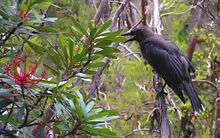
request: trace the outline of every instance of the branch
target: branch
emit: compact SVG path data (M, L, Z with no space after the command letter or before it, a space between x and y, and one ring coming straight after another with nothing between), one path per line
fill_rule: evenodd
M122 13L126 6L130 1L131 0L124 0L117 10L116 11L114 16L113 17L112 22L112 26L110 30L113 30L115 27L117 23L119 17L121 13Z
M172 98L170 93L168 93L167 99L170 105L173 107L174 111L177 115L179 120L181 120L182 115L181 112L180 108L179 108Z
M171 15L179 15L184 14L191 11L193 9L197 8L197 6L201 7L200 4L201 6L202 2L203 1L199 2L195 5L190 6L189 8L184 11L180 12L171 12L165 13L160 15L160 17Z
M126 50L130 53L129 54L133 55L138 61L142 61L141 60L137 54L135 53L129 48L125 45L119 43L119 46L121 46Z
M129 138L130 135L132 135L137 132L144 131L150 132L152 130L148 129L134 129L134 130L125 136L125 138ZM153 130L153 132L160 133L158 130Z
M24 120L21 126L18 127L20 128L26 125L28 120L29 113L28 106L26 102L26 100L24 92L24 86L21 86L21 91L24 102L25 111L26 111Z
M154 76L154 88L157 94L159 94L159 99L158 99L160 107L160 134L161 138L170 138L171 136L171 131L170 124L167 113L167 108L165 100L164 94L160 94L163 93L164 93L162 80L157 74L155 75Z
M102 19L104 19L104 20L108 18L110 16L109 12L110 14L109 0L103 0L101 1L96 14L94 18L94 22L96 25L99 24Z
M201 8L200 8L197 6L194 10L193 15L191 17L192 20L195 21L196 21L193 28L201 28L203 22L204 16L204 12L202 12ZM187 55L190 61L191 59L192 61L192 57L195 50L196 44L199 43L198 36L194 35L189 39L188 49L187 50ZM209 0L202 0L200 1L198 0L196 4L196 5L202 5L203 7L207 7L208 1Z
M146 20L146 18L145 9L146 11L145 7L147 2L145 1L147 0L141 0L141 9L143 20L142 18L142 23L143 25L147 25Z
M207 83L208 84L217 90L218 90L218 88L215 83L212 82L208 80L192 80L193 83Z
M6 33L5 38L6 39L4 39L0 42L0 46L4 45L7 40L9 39L12 34L14 34L17 29L22 25L23 25L23 22L19 22L17 25L8 32Z
M99 88L99 87L101 76L103 73L103 72L110 62L110 60L111 59L107 58L106 57L104 66L98 69L96 73L93 77L92 79L92 83L90 87L89 93L89 97L92 98L96 97L95 96L95 93L98 92Z

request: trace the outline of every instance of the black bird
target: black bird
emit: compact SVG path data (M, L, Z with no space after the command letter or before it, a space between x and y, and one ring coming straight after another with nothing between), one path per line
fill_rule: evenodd
M126 42L131 41L136 41L139 43L142 55L153 68L165 81L168 86L176 93L183 103L185 103L185 100L183 94L183 90L188 97L191 103L192 107L195 112L195 113L203 111L204 109L203 105L199 97L198 97L196 89L193 86L191 79L190 73L194 73L195 71L193 66L189 59L183 54L180 51L174 44L167 40L162 36L155 34L147 27L142 26L137 28L133 29L127 33L123 34L123 36L128 36L132 37Z

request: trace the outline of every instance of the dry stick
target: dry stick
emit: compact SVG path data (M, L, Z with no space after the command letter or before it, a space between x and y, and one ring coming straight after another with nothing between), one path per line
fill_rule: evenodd
M26 102L26 97L24 91L25 90L23 84L21 87L21 91L24 102L24 107L26 112L25 113L25 117L22 124L21 123L21 127L20 125L19 128L25 126L27 124L29 115L29 111L28 106Z
M130 1L131 0L124 0L117 10L114 16L113 15L112 26L110 29L111 31L114 30L115 26L116 27L118 19L120 15L124 10L126 6Z
M215 83L212 82L208 80L192 80L193 83L204 83L208 84L217 90L218 90L218 88Z
M174 111L177 115L179 120L180 120L182 116L181 111L172 98L170 93L168 93L167 98L167 100L172 107L173 107Z
M108 67L109 63L110 63L110 59L107 57L106 56L105 62L103 66L104 67L99 68L96 73L93 77L92 79L92 83L90 87L89 93L89 97L92 98L96 97L95 96L95 93L98 91L100 83L101 76L106 67ZM115 14L113 18L113 22L112 20L113 23L111 28L110 29L111 32L115 27L117 24L117 20L120 15L123 11L126 6L130 1L131 0L124 0L122 4L120 5ZM99 16L94 16L97 18L102 18ZM100 13L103 10L99 10ZM98 19L93 19L96 20ZM98 12L97 14L99 14Z
M218 89L217 91L218 95L217 93L218 97L215 99L215 108L216 106L215 113L215 117L214 122L215 120L215 124L214 128L215 126L214 138L219 138L220 136L220 120L219 122L220 114L220 89Z
M10 38L11 35L15 33L15 32L23 23L24 22L20 22L8 32L6 33L5 38L6 39L4 39L0 42L0 46L4 45L6 41Z
M146 26L147 25L146 22L146 16L145 12L146 8L145 10L146 2L146 0L141 0L141 10L143 19L142 20L142 24Z
M125 138L128 138L132 135L137 132L146 131L147 131L149 134L151 130L149 129L134 129L134 130L125 136ZM157 130L153 130L153 132L157 133L161 133Z
M154 82L153 80L154 86L154 88L157 93L158 95L159 93L158 102L159 100L160 114L160 137L163 138L171 138L171 131L170 124L167 113L167 107L164 95L164 89L163 91L164 87L162 81L162 80L157 73L156 75L155 73L154 78Z
M95 25L99 24L101 19L104 18L108 18L106 17L105 16L104 14L108 14L105 12L109 12L107 11L109 8L109 3L108 5L109 1L110 0L103 0L101 1L96 14L94 18L94 21Z
M137 54L135 53L129 48L125 45L121 44L118 45L122 47L129 52L129 54L133 55L138 61L142 61L141 60Z
M198 6L194 9L193 17L192 15L193 19L194 20L196 21L194 25L194 28L200 28L202 24L204 16L205 16L205 12L203 12L201 8ZM195 50L196 44L200 42L199 41L198 36L194 35L190 38L187 51L187 55L190 61L191 59L192 61L192 57ZM195 4L198 5L202 6L205 7L206 7L208 3L208 0L201 0L203 1L199 1Z
M92 83L90 87L89 93L89 97L91 98L95 98L95 93L98 93L99 87L101 76L103 72L108 65L109 65L110 61L110 60L111 59L107 58L106 57L104 66L98 69L96 73L93 77L92 79Z

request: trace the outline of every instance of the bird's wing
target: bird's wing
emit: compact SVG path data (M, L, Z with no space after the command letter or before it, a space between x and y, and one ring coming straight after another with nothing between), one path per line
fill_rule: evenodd
M160 59L164 60L165 58L165 64L170 66L177 74L175 74L181 78L189 77L189 72L195 72L195 70L192 64L186 56L180 52L180 51L174 44L169 41L162 39L164 38L157 37L153 37L155 38L151 38L150 41L147 42L152 45L151 47L158 51L156 51L152 53L157 53L162 55L158 55Z

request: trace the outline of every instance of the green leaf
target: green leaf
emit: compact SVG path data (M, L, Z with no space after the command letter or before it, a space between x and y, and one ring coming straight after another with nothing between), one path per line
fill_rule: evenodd
M43 3L38 3L33 5L32 8L39 9L46 9L51 5L53 4L49 2L41 2Z
M54 17L49 17L51 18L44 18L43 20L48 22L52 22L52 23L56 21L58 18Z
M102 50L94 53L96 54L100 54L104 56L106 56L111 55L115 53L120 52L120 50L116 48L112 47L104 47L106 48L102 48L104 49Z
M80 25L78 21L76 21L73 17L73 20L74 28L79 32L84 35L88 36L87 32L86 31L83 26Z
M89 113L92 109L94 107L95 103L94 101L90 101L86 106L86 112Z
M19 91L21 90L20 86L15 83L15 82L10 79L6 78L1 78L1 82L2 81L7 83L14 88Z
M98 36L105 31L111 26L112 22L112 20L107 20L109 21L104 22L104 24L103 24L100 26L99 26L95 36Z
M117 134L113 132L109 129L105 128L94 128L88 125L81 125L81 129L86 132L86 133L91 135L94 136L101 136L103 138L121 138L121 137L117 135Z
M76 95L73 94L65 91L60 92L69 98L72 99L74 99L74 102L77 98Z
M83 33L82 33L73 26L71 26L71 32L72 32L74 37L79 38L81 38L83 35Z
M6 115L0 115L0 120L3 122L8 122L8 123L16 126L17 124L17 122L15 118L13 117L8 118L8 116Z
M99 47L100 48L108 46L112 44L112 40L102 40L98 42L93 46L95 47Z
M48 56L55 65L61 70L63 69L62 62L61 60L63 60L59 58L59 54L57 54L54 50L50 50L50 52L48 52Z
M92 110L89 114L89 116L88 120L92 120L105 117L106 116L113 116L117 115L117 112L113 110L108 110L100 108Z
M8 20L10 17L6 12L1 9L0 10L0 15L3 19Z
M70 38L68 40L69 44L68 42L68 51L70 59L71 61L73 59L74 51L73 50L74 44L74 40Z
M119 31L111 32L102 33L100 36L113 37L119 36L121 34L122 30L117 30Z
M108 39L111 40L114 42L123 42L127 41L127 38L120 36L117 37Z
M27 11L28 9L28 5L24 3L20 3L18 6L20 11Z
M101 67L106 63L102 62L94 62L96 63L92 63L87 66L89 68L96 68Z
M67 46L67 40L65 36L64 35L60 35L59 40L60 46L62 50L62 52L66 60L68 60L68 59L69 55L68 57Z
M104 122L102 123L107 122L118 119L120 117L118 116L105 116L101 118L97 118L92 120L91 119L88 121L86 122L91 123L97 123L97 122L101 123Z
M81 109L83 110L84 114L85 116L86 114L86 105L84 101L83 96L80 92L81 91L76 91L76 94L79 98Z
M56 70L56 68L49 66L51 65L44 64L45 67L52 71L52 73L56 75L56 76L60 76L60 72Z
M29 41L27 41L28 45L32 48L31 49L35 50L33 51L36 52L38 54L43 55L46 51L46 49L45 48L38 45Z
M31 27L41 32L52 33L57 33L57 31L54 27L46 26L40 26L28 25Z

